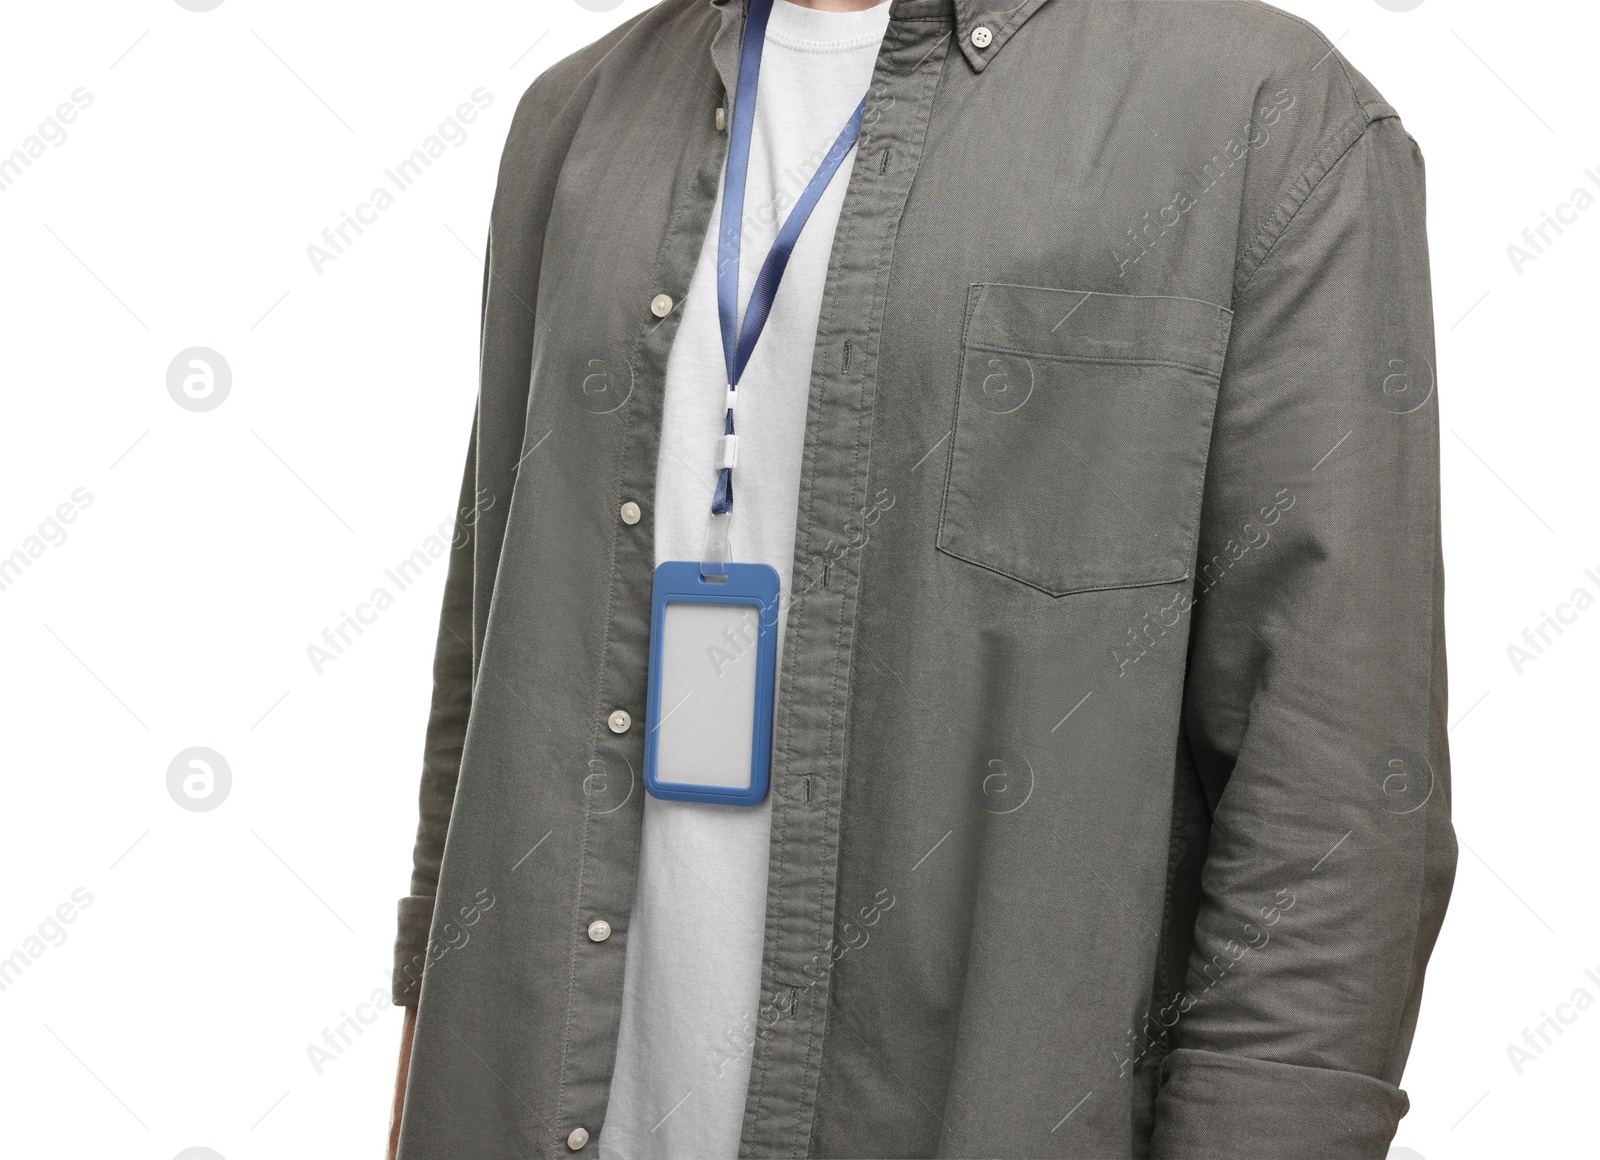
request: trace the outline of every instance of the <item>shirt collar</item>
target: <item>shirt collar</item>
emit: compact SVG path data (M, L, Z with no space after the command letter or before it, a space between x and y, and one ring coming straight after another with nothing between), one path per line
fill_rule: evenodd
M890 19L928 18L943 14L954 17L956 41L973 71L981 72L1011 37L1047 0L1026 0L1013 4L1008 0L892 0ZM709 0L722 14L722 24L713 46L713 55L727 84L733 79L728 75L730 64L736 75L739 33L747 0ZM982 48L973 39L979 28L987 30L988 36L978 33L978 39L987 42Z

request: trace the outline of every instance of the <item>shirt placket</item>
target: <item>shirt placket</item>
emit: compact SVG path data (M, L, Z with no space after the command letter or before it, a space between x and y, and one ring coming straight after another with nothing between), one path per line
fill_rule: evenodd
M653 574L655 485L667 364L726 158L727 92L736 74L742 13L734 3L713 40L712 54L725 83L723 95L705 81L703 119L688 132L687 159L674 177L675 189L648 285L637 291L639 324L627 353L628 374L636 388L618 415L622 425L613 478L604 481L613 530L602 660L592 720L576 889L569 929L571 963L561 1050L556 1132L561 1141L550 1155L593 1154L606 1108L619 1033L629 919L638 871L643 789L641 774L651 587Z
M876 63L868 106L833 245L815 343L798 513L795 558L774 739L772 825L761 996L741 1145L744 1156L793 1156L807 1152L828 1008L850 671L859 588L859 554L849 547L868 509L868 472L880 332L898 223L923 151L931 108L953 33L949 6L901 1L894 11Z

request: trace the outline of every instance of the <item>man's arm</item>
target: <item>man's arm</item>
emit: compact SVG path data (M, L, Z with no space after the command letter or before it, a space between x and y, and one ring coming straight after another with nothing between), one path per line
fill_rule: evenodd
M417 1004L437 890L444 842L452 810L472 696L473 583L476 459L475 422L457 508L433 668L433 694L425 739L423 769L419 794L419 821L413 856L413 870L409 896L400 899L392 990L393 1003L411 1008Z
M1174 1002L1176 1048L1163 1063L1152 1154L1157 1157L1233 1156L1381 1157L1408 1102L1398 1086L1417 1016L1424 967L1441 924L1454 873L1456 846L1449 818L1434 362L1421 155L1388 106L1368 106L1374 119L1321 156L1258 236L1241 271L1206 484L1183 730L1213 817L1190 969Z
M392 985L392 1002L406 1008L391 1117L387 1156L394 1160L397 1152L414 1031L444 844L454 799L471 702L473 671L473 527L478 510L475 501L476 459L476 424L474 420L456 515L433 668L434 688L425 740L423 769L419 797L419 825L413 853L413 871L409 896L400 899Z
M386 1156L388 1160L396 1160L400 1131L404 1108L404 1100L414 1035L417 1009L413 1006L405 1008L396 1084L393 1099Z

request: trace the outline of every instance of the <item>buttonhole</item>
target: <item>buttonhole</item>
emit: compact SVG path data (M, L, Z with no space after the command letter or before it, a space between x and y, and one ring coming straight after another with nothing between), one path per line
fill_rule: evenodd
M850 365L852 349L850 340L845 340L843 347L842 370L843 374L848 374Z
M879 169L879 176L883 175L886 171L889 162L890 152L890 148L885 148L881 155Z
M825 561L822 572L821 583L824 588L829 587L831 571L831 561Z

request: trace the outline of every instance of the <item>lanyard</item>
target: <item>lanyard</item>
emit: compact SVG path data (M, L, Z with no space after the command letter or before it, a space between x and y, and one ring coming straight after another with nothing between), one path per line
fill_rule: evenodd
M732 474L738 448L733 414L738 383L766 323L792 250L819 199L859 136L867 100L865 93L780 229L754 283L741 327L737 312L745 189L765 32L773 0L750 0L742 47L738 86L734 105L718 243L718 312L727 372L725 430L717 451L718 477L712 501L710 522L701 568L704 575L723 575L729 552L727 531L733 508Z

